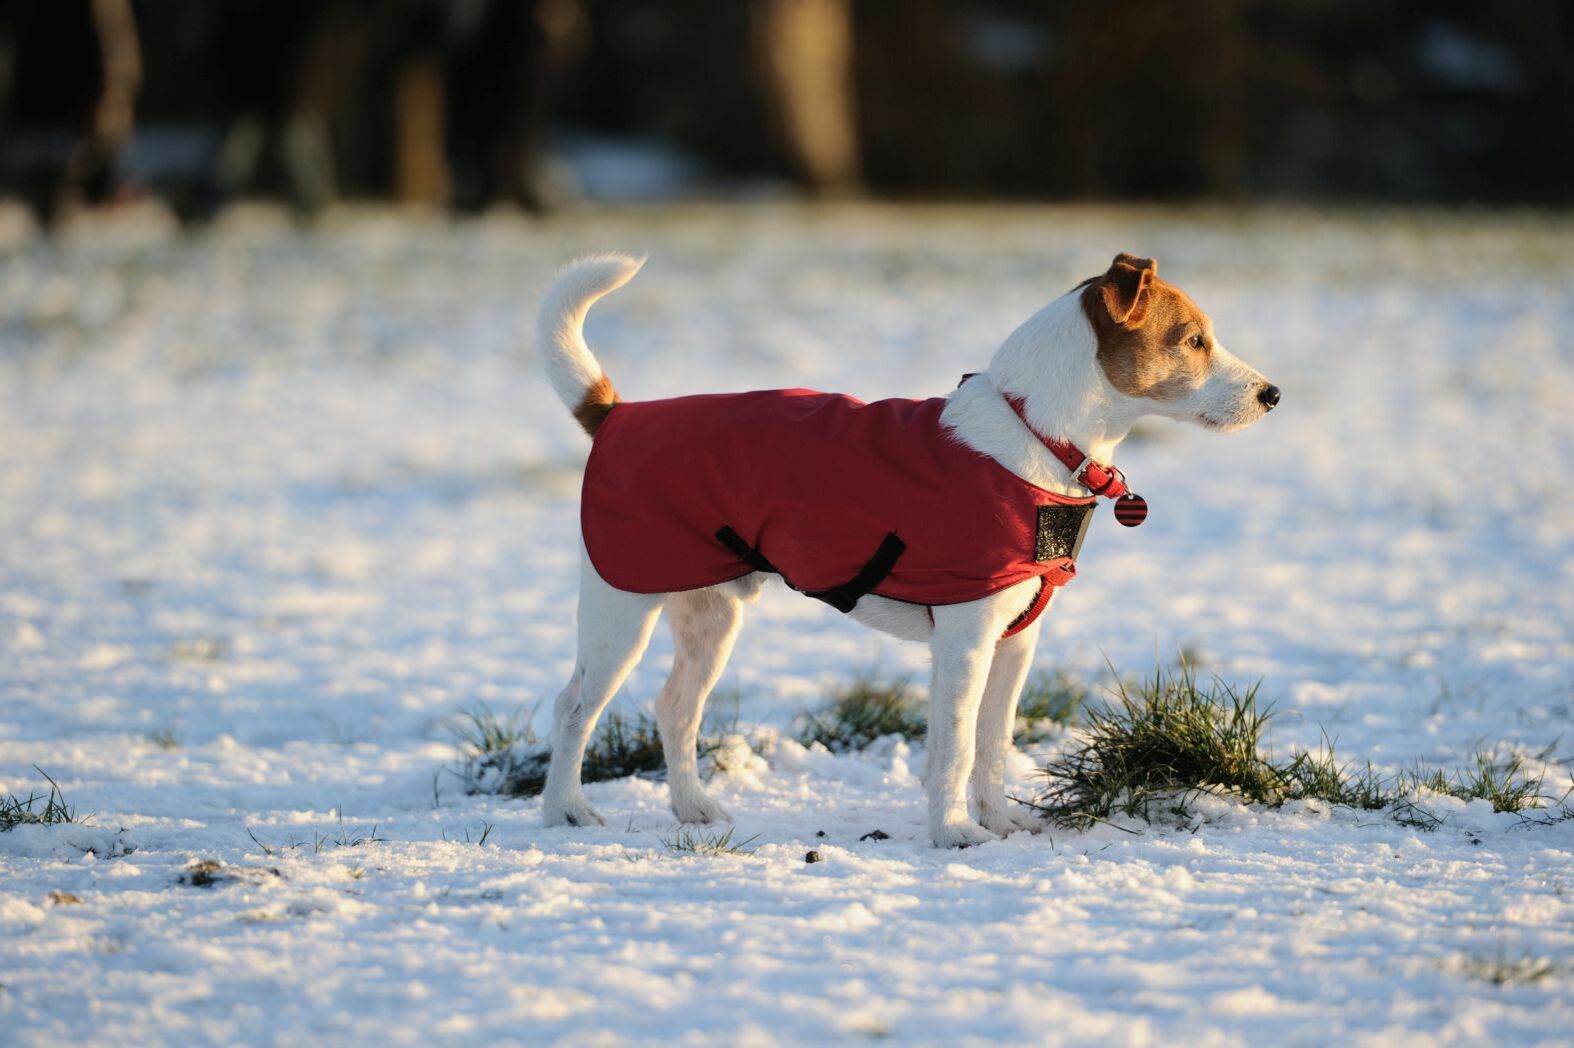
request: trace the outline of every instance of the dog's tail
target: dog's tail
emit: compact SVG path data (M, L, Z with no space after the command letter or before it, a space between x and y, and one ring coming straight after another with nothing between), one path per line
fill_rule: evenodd
M576 260L557 275L544 297L538 324L538 340L550 384L588 434L593 438L611 409L621 399L583 338L583 324L591 304L628 282L640 269L646 259L608 253Z

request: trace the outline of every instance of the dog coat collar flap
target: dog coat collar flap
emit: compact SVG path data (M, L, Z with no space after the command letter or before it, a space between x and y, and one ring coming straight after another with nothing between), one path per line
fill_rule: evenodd
M1031 485L992 459L962 444L941 421L944 399L862 402L846 396L794 389L619 403L595 437L585 472L581 516L586 551L596 572L612 586L632 592L672 592L714 585L757 571L776 572L792 587L846 612L866 593L928 606L970 602L1035 578L1043 583L1023 628L1075 574L1075 558L1096 498L1067 496Z

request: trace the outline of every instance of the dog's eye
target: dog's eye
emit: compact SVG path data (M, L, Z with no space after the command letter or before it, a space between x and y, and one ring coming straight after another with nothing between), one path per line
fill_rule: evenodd
M1206 344L1204 338L1199 334L1195 334L1187 340L1187 344L1194 349L1204 349Z

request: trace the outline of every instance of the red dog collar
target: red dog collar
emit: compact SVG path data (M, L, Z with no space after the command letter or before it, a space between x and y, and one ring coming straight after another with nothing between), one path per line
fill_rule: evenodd
M1002 394L1003 398L1033 436L1064 465L1076 482L1084 486L1095 496L1116 500L1115 515L1118 522L1132 528L1142 523L1148 513L1146 500L1130 491L1123 474L1117 467L1097 462L1070 441L1045 437L1036 430L1026 417L1024 401L1020 398ZM976 373L968 373L961 378L964 383Z
M1096 496L1115 499L1127 494L1128 488L1123 473L1116 467L1096 462L1070 441L1048 438L1039 433L1026 419L1024 402L1018 397L1006 396L1005 400L1039 442L1065 466L1075 480Z

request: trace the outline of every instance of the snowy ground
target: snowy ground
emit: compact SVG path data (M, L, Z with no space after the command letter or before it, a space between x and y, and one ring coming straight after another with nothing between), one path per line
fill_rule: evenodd
M780 745L767 761L714 778L753 856L678 857L661 844L674 831L661 783L627 780L589 788L609 828L543 830L535 803L467 796L434 770L455 757L444 719L480 700L503 712L553 695L571 666L576 483L586 444L539 377L525 331L543 280L569 254L614 246L653 254L644 273L593 317L589 333L630 397L805 384L869 397L944 393L1037 306L1125 249L1151 255L1214 316L1225 342L1284 387L1284 406L1258 427L1231 438L1154 423L1120 458L1154 513L1135 533L1098 520L1074 583L1051 614L1037 661L1096 677L1104 660L1137 672L1184 645L1229 680L1263 677L1280 752L1334 735L1345 757L1458 768L1476 748L1542 754L1549 794L1567 789L1574 682L1574 410L1574 222L1548 216L757 207L437 225L350 213L307 235L265 214L235 215L191 240L144 221L0 253L0 796L38 788L45 769L90 823L0 833L0 1041L113 1043L828 1043L1565 1043L1574 1015L1574 822L1539 828L1470 808L1428 834L1370 814L1218 805L1196 831L1055 833L940 854L924 844L917 753L895 744L845 758ZM759 606L724 682L746 724L780 725L857 671L921 677L925 657L785 592ZM619 702L631 710L653 699L672 649L661 635ZM211 887L182 883L199 859L255 868Z

